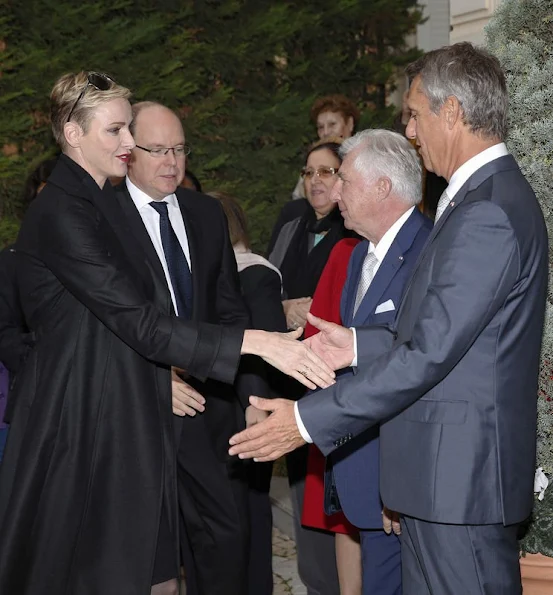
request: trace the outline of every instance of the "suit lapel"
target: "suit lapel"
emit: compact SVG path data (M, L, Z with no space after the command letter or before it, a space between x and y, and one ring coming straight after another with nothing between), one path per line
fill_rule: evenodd
M369 287L353 319L353 325L364 322L372 315L382 296L397 272L403 263L403 251L398 244L394 241L390 247L385 257Z
M341 314L345 326L351 325L353 320L353 312L357 290L359 284L362 267L363 262L368 250L369 242L365 239L355 248L352 254L351 275L351 283L349 283L350 291L347 293L345 303L345 310Z
M127 189L125 181L116 188L116 194L118 202L124 214L124 218L134 242L128 246L132 246L131 254L135 263L140 266L145 257L155 273L156 279L156 285L161 283L167 292L168 290L165 275L157 253L155 249L141 217Z
M187 202L185 194L181 189L177 189L176 194L185 227L190 255L193 292L193 306L191 319L194 320L198 317L198 310L201 298L201 289L203 281L203 267L201 266L200 249L201 242L197 232L202 227L197 220L197 215Z
M490 177L498 172L514 169L518 169L518 165L512 155L507 155L494 160L480 168L469 178L449 203L444 212L433 228L427 239L425 246L421 251L411 273L403 295L402 304L404 302L417 271L425 257L429 247L435 239L452 213L464 200L469 192L474 190ZM398 319L401 314L398 310Z
M353 324L362 324L373 314L380 300L386 291L404 262L404 254L410 249L415 238L425 220L422 214L415 208L398 232L375 276L353 320Z

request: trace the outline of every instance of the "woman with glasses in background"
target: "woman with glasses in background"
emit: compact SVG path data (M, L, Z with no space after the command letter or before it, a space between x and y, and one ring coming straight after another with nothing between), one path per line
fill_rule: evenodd
M14 595L176 595L178 591L177 504L173 415L171 399L171 365L185 370L191 375L232 383L242 352L268 357L275 366L301 380L305 373L318 384L328 385L326 366L295 339L299 333L285 335L198 323L174 316L169 302L154 304L155 280L143 257L140 268L132 263L145 249L130 231L108 178L125 176L134 141L129 129L132 117L128 90L101 73L83 72L61 76L51 92L51 128L63 152L43 191L28 209L16 243L17 279L25 320L36 341L18 375L11 399L11 425L0 473L0 593Z
M285 299L283 303L288 328L305 327L306 315L310 310L314 293L324 268L335 245L344 238L355 235L345 229L342 216L335 202L331 201L331 193L341 162L339 151L341 138L332 138L319 141L310 147L302 173L306 198L295 202L305 201L304 214L293 219L282 226L268 260L281 271ZM302 527L301 520L309 448L305 446L289 454L286 458L294 517L299 575L309 593L319 593L323 595L334 595L340 591L336 562L334 534ZM304 388L284 378L278 389L282 397L299 399L305 392Z
M281 271L283 280L284 307L288 328L293 329L305 326L307 313L310 307L315 288L332 249L337 242L350 233L345 230L342 217L336 203L332 202L330 196L341 161L338 151L342 139L327 139L313 144L307 153L305 166L302 171L306 196L306 209L304 214L286 223L281 229L269 255L269 261Z

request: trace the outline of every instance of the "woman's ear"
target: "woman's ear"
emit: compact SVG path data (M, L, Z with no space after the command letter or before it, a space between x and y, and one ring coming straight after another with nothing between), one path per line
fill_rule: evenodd
M77 148L80 146L81 140L83 133L81 126L74 122L70 121L64 125L64 137L67 144L73 148Z

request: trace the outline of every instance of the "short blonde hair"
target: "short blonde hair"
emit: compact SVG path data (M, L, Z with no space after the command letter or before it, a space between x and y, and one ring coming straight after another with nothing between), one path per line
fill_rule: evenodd
M76 74L70 73L62 75L56 82L50 95L51 103L51 121L53 136L63 150L66 144L64 133L64 127L71 113L71 120L80 126L86 134L89 124L94 114L94 110L101 104L118 98L127 99L131 97L131 91L110 79L110 87L104 91L98 89L88 82L89 72L83 71ZM75 104L82 92L83 95L75 106Z

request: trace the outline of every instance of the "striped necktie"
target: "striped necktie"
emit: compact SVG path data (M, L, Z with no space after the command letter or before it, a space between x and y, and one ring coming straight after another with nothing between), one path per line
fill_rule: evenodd
M374 276L374 270L378 262L378 260L373 251L371 250L366 255L363 263L355 301L354 310L354 317L371 283Z
M449 197L445 189L440 197L437 206L435 218L434 223L436 224L439 219L442 215L447 207L449 203Z

